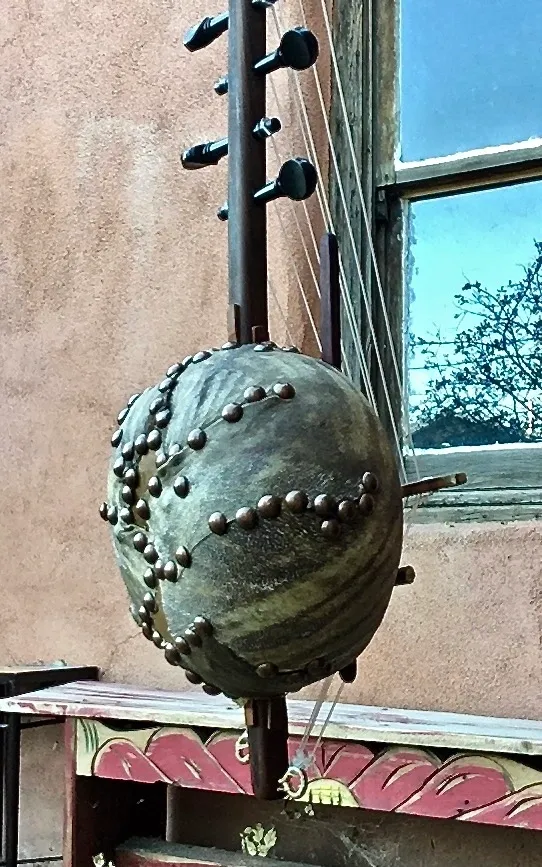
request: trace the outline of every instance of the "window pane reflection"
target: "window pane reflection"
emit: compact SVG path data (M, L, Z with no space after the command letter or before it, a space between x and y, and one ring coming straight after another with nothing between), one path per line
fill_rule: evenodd
M522 4L511 0L455 0L447 3L440 0L401 0L401 55L402 159L415 160L445 155L475 148L506 144L542 136L542 78L539 73L542 35L542 3L538 0L526 0Z
M410 415L415 444L419 449L542 441L542 181L518 186L416 203L411 206L407 271L407 357Z

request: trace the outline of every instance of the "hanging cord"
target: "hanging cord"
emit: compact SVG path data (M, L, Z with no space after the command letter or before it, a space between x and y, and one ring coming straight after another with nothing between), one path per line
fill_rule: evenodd
M420 507L426 503L429 499L430 495L429 493L426 494L419 494L409 498L407 500L403 505L405 513L405 529L403 537L403 542L407 539L410 533L411 527L413 526L416 513Z
M314 761L318 749L322 741L326 729L329 723L330 722L336 706L338 704L345 685L343 681L341 680L338 686L336 694L328 709L328 711L320 729L319 734L311 754L311 760Z
M332 682L332 677L329 677L322 682L321 688L318 697L315 701L313 709L306 727L304 730L302 738L293 760L292 764L296 767L302 768L306 767L305 762L307 754L307 745L311 736L321 710L322 706L328 695Z
M279 782L287 797L295 799L302 797L308 785L308 770L313 767L317 776L320 772L317 761L317 754L326 730L330 722L335 709L340 699L344 686L343 681L339 684L334 698L329 704L325 718L322 723L316 740L309 751L309 742L326 698L332 683L333 678L329 677L323 684L319 697L315 702L309 721L305 729L301 742L285 775Z

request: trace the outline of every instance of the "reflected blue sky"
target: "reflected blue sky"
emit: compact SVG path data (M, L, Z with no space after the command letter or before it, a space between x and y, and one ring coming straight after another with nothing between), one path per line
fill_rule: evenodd
M403 160L415 160L477 148L511 143L542 135L542 76L540 70L542 35L542 0L525 0L521 3L510 0L401 0L401 145Z
M429 338L440 330L441 340L453 340L458 324L454 316L458 311L454 296L467 281L479 281L493 290L522 276L523 270L536 256L533 240L542 240L542 181L526 184L416 203L412 204L411 251L412 267L407 294L409 298L409 331L419 337ZM409 378L411 403L414 407L423 397L430 375L423 370L423 358L418 351L411 360ZM473 324L465 319L462 324L465 328Z

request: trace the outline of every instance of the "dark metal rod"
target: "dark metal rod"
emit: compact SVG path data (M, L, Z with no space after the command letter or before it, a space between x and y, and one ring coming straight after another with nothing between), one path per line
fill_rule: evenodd
M320 334L322 346L321 356L324 361L340 370L341 366L340 298L338 245L336 235L327 232L322 238L320 244L320 278L321 300Z
M265 78L254 74L253 66L266 53L266 14L264 8L255 7L246 0L231 0L229 10L229 57L228 70L229 92L228 129L229 170L228 201L229 290L231 319L237 323L236 336L240 343L252 343L254 327L264 340L268 338L267 267L267 232L266 209L254 203L253 193L266 184L266 155L265 144L254 140L253 129L265 115Z
M20 715L16 713L8 713L7 718L8 726L6 731L5 772L5 859L6 867L17 867L18 845L19 811L20 765Z

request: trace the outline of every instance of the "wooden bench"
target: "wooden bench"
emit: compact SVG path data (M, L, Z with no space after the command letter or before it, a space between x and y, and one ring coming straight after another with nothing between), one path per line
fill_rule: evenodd
M0 712L66 718L67 784L65 867L87 867L99 852L128 867L146 860L150 864L175 862L170 844L160 847L159 840L167 840L167 802L172 790L196 790L242 796L252 795L241 708L229 700L85 680L0 700ZM323 706L307 747L312 762L305 772L293 773L289 781L289 802L296 810L310 810L318 806L347 808L542 831L542 722L338 704L321 738L317 737L329 706ZM296 754L314 706L313 701L289 701L291 756ZM184 850L177 860L183 863L223 863L216 853L209 860ZM126 840L135 836L140 839L126 849ZM143 838L150 840L147 860ZM250 855L249 840L242 845Z

